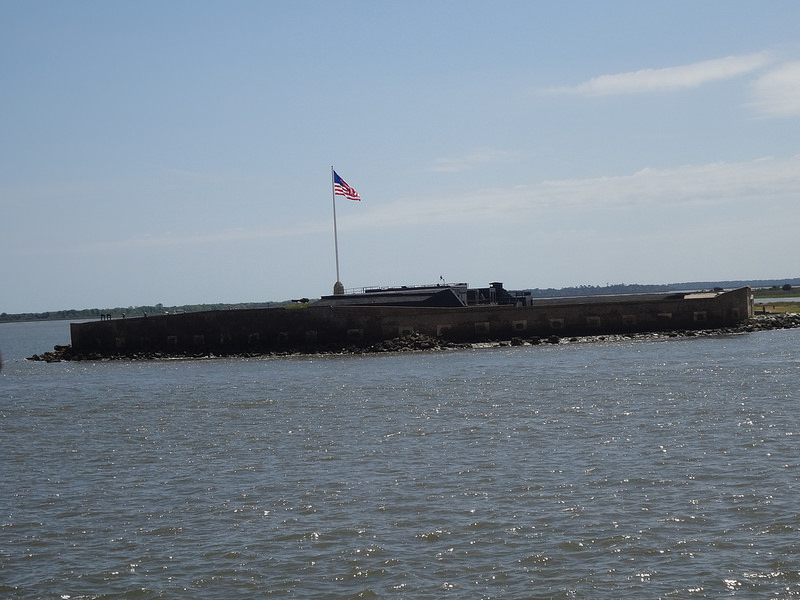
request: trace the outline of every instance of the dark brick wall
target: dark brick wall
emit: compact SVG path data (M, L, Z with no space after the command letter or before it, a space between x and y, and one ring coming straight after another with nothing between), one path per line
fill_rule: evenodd
M191 354L210 353L219 355L291 351L337 350L349 347L362 347L415 332L459 342L472 342L557 335L566 336L723 327L733 325L752 315L751 291L748 287L728 292L685 298L681 295L663 296L637 296L536 301L531 307L494 306L459 308L388 307L327 307L251 309L152 316L71 324L72 349L78 353L106 355L140 353Z

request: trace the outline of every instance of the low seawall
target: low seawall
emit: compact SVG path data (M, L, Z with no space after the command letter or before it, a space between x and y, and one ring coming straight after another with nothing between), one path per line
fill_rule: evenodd
M700 294L645 295L543 300L526 307L494 306L459 308L441 308L366 306L249 309L152 316L71 324L71 355L76 358L113 356L158 355L224 355L332 351L370 346L383 341L416 333L456 343L472 343L517 338L596 335L689 329L712 329L735 325L753 315L750 287L727 292Z

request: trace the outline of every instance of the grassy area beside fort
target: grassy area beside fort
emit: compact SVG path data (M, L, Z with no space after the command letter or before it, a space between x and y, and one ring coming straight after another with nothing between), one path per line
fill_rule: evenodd
M775 286L767 288L758 288L753 290L753 294L756 313L800 313L800 288L788 286ZM763 299L771 299L768 303L763 301Z
M757 299L753 310L757 313L765 312L770 313L800 313L800 302L792 302L788 301L784 302L768 303L769 304L759 303Z

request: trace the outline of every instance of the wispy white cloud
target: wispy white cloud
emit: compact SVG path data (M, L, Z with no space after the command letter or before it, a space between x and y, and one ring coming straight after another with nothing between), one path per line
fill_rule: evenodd
M575 86L550 88L547 92L554 93L569 93L594 96L671 91L698 87L707 83L733 78L761 69L771 62L771 57L766 51L742 56L733 56L703 61L686 65L656 69L651 68L630 72L598 76Z
M800 193L800 155L783 159L763 158L752 161L733 163L721 162L696 165L686 165L668 169L646 168L630 175L546 182L532 188L530 201L544 206L571 209L626 209L630 207L646 207L652 205L666 205L687 208L709 205L730 205L734 203L765 201L776 198L788 199Z
M787 158L764 158L746 162L688 165L664 169L648 168L626 175L545 181L530 185L477 190L457 196L430 196L406 197L380 204L365 203L339 221L339 231L425 230L429 227L462 228L465 233L485 229L490 222L499 229L506 225L541 222L545 213L549 220L570 220L617 211L621 219L632 210L647 210L651 207L670 207L690 215L696 210L710 206L728 207L753 205L753 210L763 207L793 207L800 190L800 155ZM287 227L248 228L188 233L148 235L112 241L78 244L60 251L77 254L214 245L233 245L272 239L320 239L331 234L331 223L323 218Z
M467 170L479 165L500 163L509 161L515 159L518 155L506 151L487 148L482 148L458 157L444 158L438 158L428 170L432 172L459 172Z
M800 61L784 63L767 72L752 83L751 90L753 99L750 106L765 117L782 117L800 115Z
M530 218L545 211L565 216L593 211L624 211L634 208L645 209L651 206L673 206L690 214L692 209L712 205L728 206L753 202L754 208L763 203L793 203L800 192L800 155L779 159L769 157L747 162L688 165L665 169L647 168L628 175L546 181L531 185L479 190L456 197L408 198L372 209L367 213L352 216L351 227L388 227L439 224L484 225L489 222L499 223Z

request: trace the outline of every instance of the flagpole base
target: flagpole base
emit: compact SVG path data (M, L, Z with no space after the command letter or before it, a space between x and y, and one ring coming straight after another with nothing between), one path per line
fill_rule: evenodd
M334 285L333 290L333 294L336 295L343 295L344 293L344 288L343 284L339 281L337 281Z

